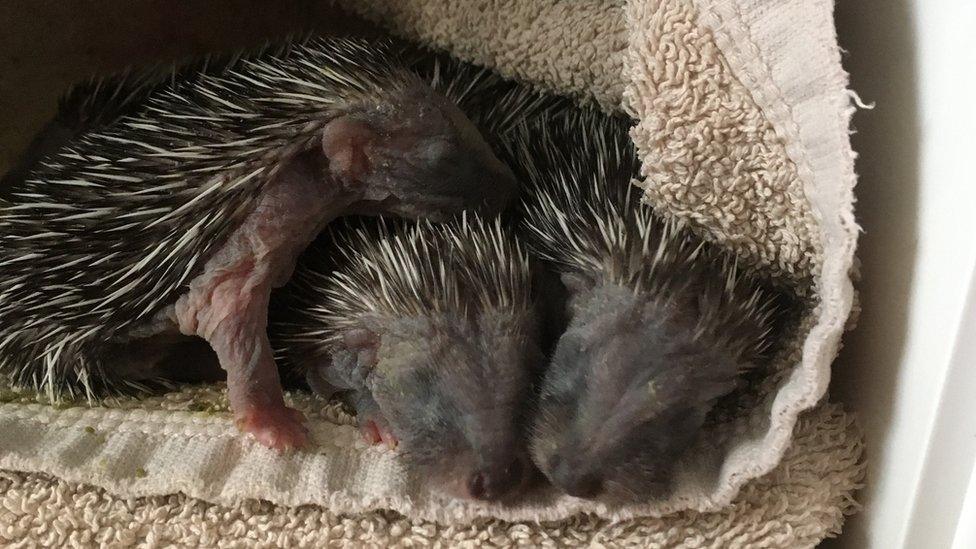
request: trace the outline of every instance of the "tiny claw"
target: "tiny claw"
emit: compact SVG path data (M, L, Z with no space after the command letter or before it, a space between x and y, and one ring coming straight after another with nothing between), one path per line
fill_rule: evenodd
M374 445L383 443L392 450L395 450L398 444L398 440L389 429L383 428L374 420L366 420L361 430L365 441L369 444Z
M374 421L367 421L362 429L363 438L368 444L375 445L382 441L382 437L376 424Z
M297 410L282 406L273 408L252 409L236 419L235 423L240 430L250 434L262 445L282 452L300 448L306 445L308 441L308 432L304 425L304 416Z

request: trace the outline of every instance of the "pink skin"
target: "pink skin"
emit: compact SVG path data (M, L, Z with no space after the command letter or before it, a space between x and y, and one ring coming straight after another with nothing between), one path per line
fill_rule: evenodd
M365 441L372 445L385 444L391 449L395 449L400 442L383 419L366 419L361 421L360 426L360 430Z
M351 189L369 167L362 147L365 134L356 123L340 119L328 124L323 135L322 148L329 165L315 151L298 156L282 169L261 195L256 206L242 224L207 262L203 272L189 284L189 290L176 303L175 317L182 333L201 337L210 343L227 375L230 404L239 429L252 435L263 445L280 450L299 448L308 441L301 413L286 406L267 334L267 310L272 289L283 285L291 275L298 257L327 223L343 213L363 195Z

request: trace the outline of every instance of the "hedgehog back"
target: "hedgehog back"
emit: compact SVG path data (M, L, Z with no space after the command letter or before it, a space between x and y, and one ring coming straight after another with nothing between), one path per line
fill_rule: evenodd
M111 80L92 82L69 94L56 121L71 134L65 144L5 178L0 198L0 371L29 372L33 363L73 360L71 353L88 342L122 332L172 304L208 258L249 213L263 187L287 160L310 146L320 128L348 105L389 94L417 78L404 70L387 44L345 39L316 39L173 72L150 70Z

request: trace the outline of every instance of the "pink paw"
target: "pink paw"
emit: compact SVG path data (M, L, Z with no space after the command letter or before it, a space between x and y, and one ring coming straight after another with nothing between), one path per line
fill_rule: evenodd
M241 431L251 434L258 442L267 447L281 451L289 450L303 447L308 442L308 433L304 425L304 416L300 411L283 406L270 408L250 409L236 419L236 424Z
M380 424L373 420L365 420L362 424L361 429L363 436L367 443L374 445L384 443L391 449L395 449L398 444L398 440L389 428Z

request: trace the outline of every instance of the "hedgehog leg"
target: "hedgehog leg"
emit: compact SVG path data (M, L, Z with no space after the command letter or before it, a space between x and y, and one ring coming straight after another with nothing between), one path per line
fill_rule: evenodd
M375 445L383 443L393 450L399 442L388 422L371 396L365 391L358 391L350 398L356 411L359 429L367 443Z
M178 300L175 311L176 319L183 334L200 336L208 342L217 356L220 365L227 373L228 395L238 428L251 434L263 445L280 450L302 447L308 441L301 414L285 405L282 388L267 333L267 313L271 290L277 267L284 263L283 258L269 253L259 260L240 237L233 237L228 246L218 254L217 260L206 268L204 274L190 284L190 291ZM244 231L241 236L254 233Z
M263 445L280 450L302 447L307 441L307 433L303 425L304 418L301 413L286 406L279 377L266 331L267 292L255 292L250 300L238 298L247 294L248 277L237 283L225 280L220 289L220 298L215 308L223 309L225 315L213 328L207 338L227 373L228 393L236 423L241 430L251 434ZM228 299L223 291L229 291L236 296Z
M353 329L342 335L345 348L335 350L328 365L317 369L331 380L333 385L350 391L347 400L355 409L359 428L367 443L374 444L384 443L392 449L396 447L399 441L369 390L366 375L376 366L379 337L370 331L363 329Z
M339 351L336 361L330 360L324 363L318 361L312 365L306 365L306 379L313 392L324 398L330 398L342 392L345 402L355 410L356 418L360 432L367 443L373 445L384 443L393 450L399 442L388 422L367 389L363 388L362 380L352 381L357 378L356 371L344 371L343 366L348 366L350 357L354 360L358 357Z
M331 182L322 179L323 167L318 162L318 155L300 157L280 171L277 177L266 186L251 213L208 260L201 274L190 282L188 292L177 300L175 315L182 333L201 336L212 346L223 369L227 370L229 398L239 426L267 446L284 449L302 446L307 438L300 414L285 405L280 382L267 334L267 312L272 288L282 286L290 277L297 258L327 222L341 213L348 203Z
M280 450L285 450L303 446L307 439L302 414L286 406L278 373L266 332L266 309L267 297L248 293L244 287L248 286L247 276L237 280L224 280L215 291L214 304L197 312L206 315L218 314L223 317L200 334L210 343L222 367L227 373L228 395L237 426L243 431L251 434L263 445Z
M329 397L341 391L345 401L354 408L359 429L366 442L373 445L383 443L392 449L398 445L398 440L384 415L368 389L365 375L375 367L377 361L376 354L379 338L367 330L352 330L344 334L343 341L348 348L336 349L327 361L318 360L306 365L306 378L312 390L322 396Z
M210 344L227 376L228 396L237 426L243 431L251 434L263 445L280 450L302 447L307 441L307 433L303 425L304 418L301 413L285 406L283 391L267 334L267 309L270 287L267 283L255 283L247 273L241 276L222 280L213 290L209 303L194 306L195 318L191 320L192 331L184 330L201 336Z

